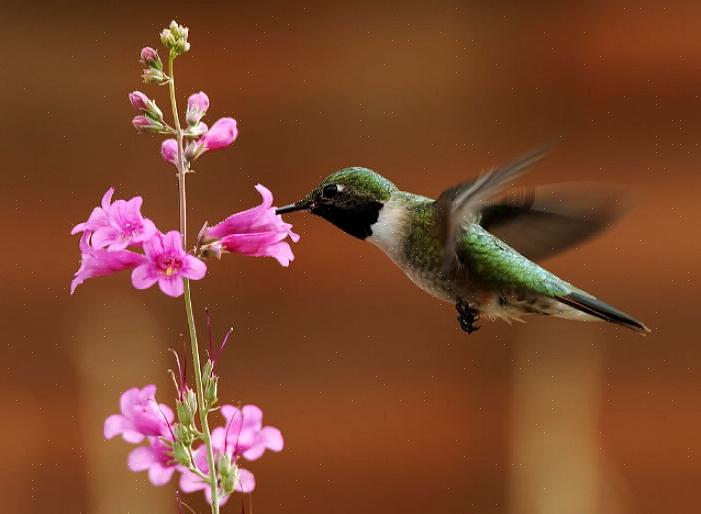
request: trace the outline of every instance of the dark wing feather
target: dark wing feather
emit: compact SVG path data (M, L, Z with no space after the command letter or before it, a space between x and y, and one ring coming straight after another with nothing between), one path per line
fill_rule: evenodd
M531 260L541 260L582 242L607 228L625 213L630 205L622 188L616 185L591 183L568 183L539 187L535 189L516 191L501 199L482 208L480 223L484 228Z
M444 227L446 254L446 260L443 266L443 271L448 272L456 263L455 243L459 235L464 229L465 224L476 221L485 201L497 195L533 165L545 156L551 145L545 145L522 156L508 165L485 172L475 179L461 183L443 192L435 202L436 212Z

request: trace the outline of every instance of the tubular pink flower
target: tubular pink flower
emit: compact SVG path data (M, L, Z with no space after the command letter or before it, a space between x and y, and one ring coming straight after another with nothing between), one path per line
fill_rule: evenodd
M178 156L178 145L176 139L167 139L162 142L161 147L161 154L165 161L177 166Z
M221 149L232 144L237 137L238 133L236 120L232 118L221 118L200 138L199 142L202 146L204 151Z
M120 402L121 414L115 414L108 417L104 425L104 435L106 439L111 439L120 434L124 440L131 443L140 443L146 436L157 437L162 436L167 437L171 435L170 425L174 418L172 410L166 404L158 404L155 399L156 385L147 385L143 389L133 388L128 390L121 395Z
M134 268L144 261L144 256L127 250L111 251L93 248L89 243L91 233L86 230L80 238L81 261L79 269L75 274L70 287L70 295L74 293L76 288L86 280L92 278L108 275L121 271Z
M284 240L289 236L293 242L299 241L299 235L292 231L292 225L284 222L281 215L276 215L273 205L273 194L266 188L258 183L256 190L262 195L262 203L258 206L232 215L216 225L207 228L203 234L204 250L209 251L218 255L222 252L236 253L252 256L269 256L275 258L283 266L287 266L294 258L290 245Z
M183 294L183 277L195 280L203 278L206 273L206 265L199 259L189 254L183 250L181 237L178 231L171 231L164 235L158 231L149 239L143 243L143 249L146 257L143 263L134 269L132 273L132 285L138 289L146 289L157 283L162 292L173 297L177 297Z
M112 251L125 249L132 245L139 245L151 238L157 230L155 224L149 219L142 216L140 210L143 200L138 196L127 201L123 200L117 200L110 207L108 213L109 225L101 227L95 230L91 238L91 245L96 248L106 248Z
M209 107L209 100L207 95L203 92L200 92L193 94L189 97L187 102L186 121L188 126L197 126L206 113Z
M128 467L132 472L147 471L149 480L153 485L158 486L164 485L169 482L178 466L173 460L171 453L171 448L158 437L148 437L148 446L140 446L131 451L128 457ZM165 438L172 442L172 435L168 434Z

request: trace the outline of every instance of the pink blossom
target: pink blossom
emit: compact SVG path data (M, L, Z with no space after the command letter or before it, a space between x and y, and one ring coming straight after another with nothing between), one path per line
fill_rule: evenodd
M232 118L221 118L202 136L198 142L203 148L202 152L210 150L215 150L223 148L232 144L237 137L238 133L236 120Z
M141 197L137 196L127 201L123 200L117 200L109 207L108 214L109 225L97 228L92 235L91 243L94 248L107 248L112 251L125 249L132 245L139 245L153 236L157 230L155 224L149 219L142 216L140 211L143 201Z
M238 253L251 256L268 256L273 257L283 266L288 266L294 258L290 245L284 240L289 236L293 242L299 241L299 235L291 231L293 225L283 222L281 215L276 215L273 205L273 194L266 188L258 183L256 190L262 195L262 203L258 206L232 215L216 225L207 228L203 235L203 242L207 244L202 248L205 252L209 251L218 255L222 252Z
M236 457L241 456L250 461L256 460L262 456L266 449L276 452L283 450L284 442L280 430L274 427L268 426L263 427L262 422L263 414L261 409L254 405L245 405L240 409L231 405L223 405L220 410L226 421L225 427L218 427L212 433L212 438L217 444L222 445Z
M94 231L101 227L109 226L108 210L111 204L111 199L114 193L114 188L109 188L102 197L100 206L94 208L87 221L76 225L71 231L72 235L83 232L87 230Z
M161 154L165 161L177 166L178 156L178 145L176 139L167 139L162 142L161 147Z
M134 269L132 273L132 284L138 289L146 289L158 282L160 289L166 294L173 297L177 297L183 294L183 278L197 280L203 278L206 272L206 265L199 259L189 254L183 250L181 236L177 231L171 231L164 235L158 231L142 245L146 258L143 263Z
M86 279L107 275L121 271L134 268L143 262L144 256L140 254L126 250L112 251L101 249L96 249L89 244L90 236L90 231L84 231L79 244L81 252L81 261L79 269L75 274L70 287L70 294L73 294L78 285L82 284Z
M173 411L166 405L157 403L155 399L156 385L147 385L142 389L132 388L121 394L120 405L121 414L115 414L108 417L104 425L104 437L110 439L121 434L124 440L131 443L138 443L148 436L154 437L171 435L170 426L173 420Z
M167 444L157 437L148 437L148 445L138 447L131 451L128 457L128 466L130 470L136 472L148 470L149 481L156 486L160 486L169 482L173 474L178 468L171 455L171 447ZM172 435L168 434L165 438L172 442Z
M191 95L188 99L187 103L186 120L188 126L197 126L206 113L209 107L209 100L207 95L203 92L199 92Z

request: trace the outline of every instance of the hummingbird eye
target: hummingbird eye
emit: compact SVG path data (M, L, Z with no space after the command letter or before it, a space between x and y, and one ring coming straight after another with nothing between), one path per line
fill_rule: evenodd
M335 184L330 184L323 187L322 191L322 195L326 198L331 198L336 197L340 190L339 187Z

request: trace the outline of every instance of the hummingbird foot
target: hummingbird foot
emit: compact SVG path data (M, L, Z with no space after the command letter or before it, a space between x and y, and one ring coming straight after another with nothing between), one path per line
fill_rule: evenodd
M460 300L456 303L457 319L461 329L469 334L470 334L478 330L480 326L475 324L480 319L479 311L468 303Z

